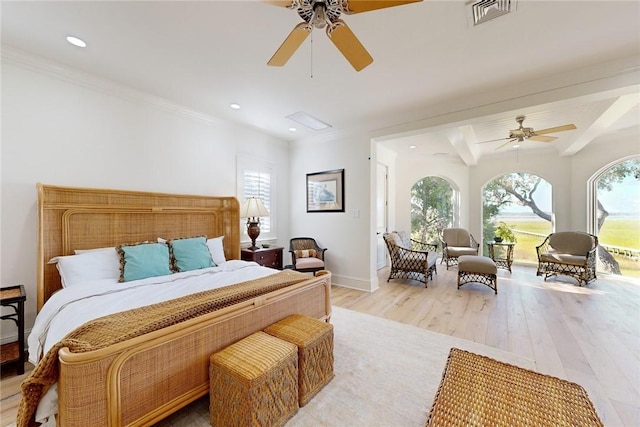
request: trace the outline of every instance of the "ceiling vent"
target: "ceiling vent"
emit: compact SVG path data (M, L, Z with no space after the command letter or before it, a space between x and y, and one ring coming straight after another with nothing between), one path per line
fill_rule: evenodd
M474 0L467 2L468 12L474 25L478 25L511 12L512 4L513 2L515 5L516 0Z
M321 130L326 129L332 126L304 112L300 111L285 117L314 130Z

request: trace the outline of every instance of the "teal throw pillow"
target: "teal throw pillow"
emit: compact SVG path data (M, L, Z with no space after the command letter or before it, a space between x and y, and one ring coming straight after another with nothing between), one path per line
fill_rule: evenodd
M201 237L186 238L170 240L168 243L172 254L173 267L174 271L181 272L206 268L215 266L211 254L207 245L205 236L199 236Z
M128 245L119 246L118 249L121 254L121 274L120 281L124 282L159 276L172 274L170 267L169 249L167 245L162 243L142 243L144 244Z

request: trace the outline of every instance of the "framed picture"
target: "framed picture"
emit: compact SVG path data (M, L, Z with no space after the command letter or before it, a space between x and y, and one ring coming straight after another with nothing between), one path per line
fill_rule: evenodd
M306 175L307 187L307 212L345 212L344 201L344 169L336 170L312 173Z

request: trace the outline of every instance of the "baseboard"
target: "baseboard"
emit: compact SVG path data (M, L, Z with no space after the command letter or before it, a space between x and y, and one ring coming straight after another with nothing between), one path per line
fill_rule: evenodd
M14 342L18 340L18 332L16 331L10 334L3 334L0 338L0 344L3 345L9 343ZM25 348L27 348L27 338L29 335L31 331L31 329L25 329L25 334L24 332L25 340Z
M368 280L350 277L346 276L336 275L332 273L332 284L338 286L362 291L371 292L377 289L377 285L374 289L372 283Z

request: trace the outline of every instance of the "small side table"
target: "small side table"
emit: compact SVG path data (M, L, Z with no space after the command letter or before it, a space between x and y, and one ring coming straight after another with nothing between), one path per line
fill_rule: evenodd
M283 247L269 247L267 248L262 248L254 250L246 249L241 249L241 259L247 261L254 261L263 266L283 270Z
M18 341L9 343L0 346L0 353L1 367L4 369L6 365L17 365L17 374L21 376L24 372L24 367L26 359L25 354L24 327L24 303L26 300L26 294L23 285L17 285L13 286L0 288L0 305L4 307L11 307L15 312L0 316L0 320L11 320L16 323L18 330Z
M514 242L499 242L491 241L487 243L491 259L495 262L497 267L502 268L508 270L511 274L511 267L513 260L513 251L515 244ZM499 249L495 250L497 246Z

